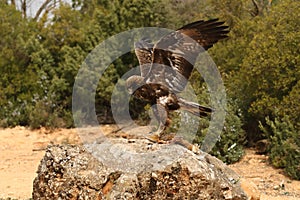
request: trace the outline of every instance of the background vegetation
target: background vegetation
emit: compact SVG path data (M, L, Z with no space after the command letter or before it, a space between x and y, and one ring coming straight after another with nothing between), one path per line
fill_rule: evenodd
M0 127L22 125L37 128L42 126L51 127L73 127L71 108L72 85L79 68L88 53L97 45L110 36L137 27L154 26L175 29L182 25L199 19L220 18L230 26L230 38L219 43L209 51L220 71L227 90L228 104L227 114L222 136L211 153L228 163L236 161L243 155L243 145L253 146L258 141L264 139L268 141L267 151L274 166L284 168L287 174L296 179L300 179L300 70L299 66L300 56L300 3L296 0L221 0L217 1L179 0L96 0L73 0L71 4L53 0L47 0L36 14L29 17L25 0L19 4L14 1L0 0L0 13L1 17L0 28ZM110 108L110 97L114 84L124 73L137 64L134 54L127 54L115 62L107 71L100 81L96 97L96 109L101 123L113 123ZM201 103L207 103L207 91L202 91L205 86L200 75L195 73L192 84ZM145 105L140 102L131 102L131 113L136 119L145 117L142 111ZM207 121L203 120L199 123L201 127L195 142L201 142L207 126Z

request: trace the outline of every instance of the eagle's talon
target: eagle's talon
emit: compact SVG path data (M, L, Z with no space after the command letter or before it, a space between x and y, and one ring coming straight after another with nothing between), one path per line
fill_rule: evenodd
M161 139L159 135L154 133L155 134L150 134L152 135L148 136L144 138L152 142L160 144L165 144L169 142L162 140Z

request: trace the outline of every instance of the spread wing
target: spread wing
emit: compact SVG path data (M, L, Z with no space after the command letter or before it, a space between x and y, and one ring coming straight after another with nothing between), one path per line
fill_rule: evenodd
M224 22L219 22L217 19L205 21L201 20L184 26L176 31L170 33L160 39L153 48L151 52L153 64L152 63L151 68L146 76L146 82L160 82L166 85L173 91L177 93L182 91L185 87L193 69L196 59L200 52L208 49L219 40L227 37L228 29L227 31L228 26L223 26ZM162 65L166 66L168 67L162 67Z
M149 72L152 61L153 49L154 46L149 39L144 38L134 44L135 48L135 53L137 57L138 58L141 75L143 78Z

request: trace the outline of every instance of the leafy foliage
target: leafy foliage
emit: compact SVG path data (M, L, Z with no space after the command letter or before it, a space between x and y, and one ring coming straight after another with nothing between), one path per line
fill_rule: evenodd
M221 137L214 147L211 152L212 155L214 155L224 162L227 163L233 163L239 160L243 156L244 152L243 148L245 144L246 133L245 132L242 128L241 113L239 113L237 108L235 107L233 103L229 102L227 106L228 106L227 113L223 130Z
M287 174L293 178L300 180L300 141L299 132L287 116L286 116L281 119L277 119L277 118L273 121L268 118L266 120L268 126L266 127L261 126L262 129L267 136L270 141L270 159L272 163L275 167L283 168Z

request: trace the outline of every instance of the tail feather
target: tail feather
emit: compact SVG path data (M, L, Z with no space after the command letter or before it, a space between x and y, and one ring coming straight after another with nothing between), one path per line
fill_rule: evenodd
M191 113L191 114L195 115L199 117L205 117L209 115L209 114L213 112L213 109L208 107L203 106L193 102L187 101L181 98L179 98L179 104L181 109Z

